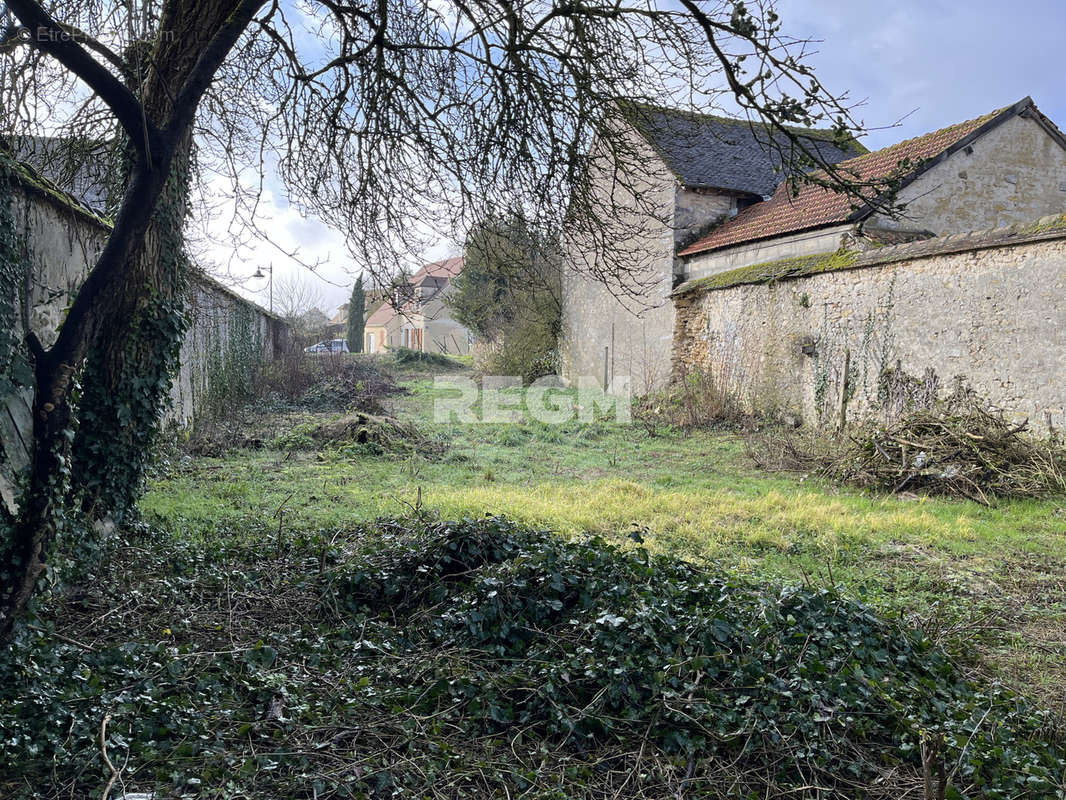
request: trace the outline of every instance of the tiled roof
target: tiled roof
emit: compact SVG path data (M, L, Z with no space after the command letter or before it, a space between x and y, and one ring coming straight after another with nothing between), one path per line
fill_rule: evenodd
M417 271L408 282L416 287L427 278L443 278L449 280L457 276L463 268L464 260L461 256L427 264Z
M714 188L762 196L770 195L782 180L780 154L770 146L770 136L765 125L744 120L641 105L633 105L627 109L627 117L683 184L690 187ZM834 163L867 151L854 139L845 149L836 145L831 130L795 128L796 132L806 136L825 162ZM788 138L779 132L774 138L780 147L788 147Z
M787 181L777 188L770 200L748 207L679 253L683 256L752 241L855 220L871 214L871 208L856 208L856 198L815 185L804 185L795 197ZM934 164L937 157L953 152L1005 119L1033 106L1030 98L1026 98L1013 106L860 156L837 164L844 174L868 181L888 178L902 165L910 169L904 181L912 180Z
M391 303L385 302L376 310L370 315L365 324L367 326L384 326L398 313Z

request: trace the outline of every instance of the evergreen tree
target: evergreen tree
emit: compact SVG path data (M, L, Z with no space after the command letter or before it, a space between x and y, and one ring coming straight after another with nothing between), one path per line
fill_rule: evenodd
M463 271L452 281L451 291L445 301L451 307L455 319L473 331L486 346L486 355L479 359L479 367L492 374L519 375L527 383L543 375L555 373L557 366L557 339L561 322L559 257L555 245L557 237L529 222L517 211L488 216L473 226L465 239Z
M363 278L361 274L353 286L348 309L348 332L347 336L349 351L359 353L363 352L365 321L365 294L363 284Z

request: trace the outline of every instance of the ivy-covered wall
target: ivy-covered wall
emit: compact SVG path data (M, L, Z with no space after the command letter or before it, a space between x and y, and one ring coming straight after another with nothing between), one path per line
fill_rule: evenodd
M262 364L276 357L288 346L289 332L286 324L205 275L195 275L190 283L187 311L191 322L181 348L181 369L172 386L167 422L185 427L202 413L223 413L228 406L253 394Z
M673 357L675 376L695 369L708 370L739 393L755 410L793 416L812 424L831 427L869 417L892 418L908 407L926 404L962 383L1018 419L1027 418L1035 430L1066 426L1066 216L1044 218L1034 223L850 253L768 263L684 285L674 295L677 311Z
M27 324L47 347L53 343L71 299L106 241L109 230L108 223L26 168L9 160L0 162L0 501L10 504L13 478L26 463L25 445L32 422L30 412L33 391L26 388L31 378L22 341ZM288 331L283 322L204 275L192 275L186 306L192 322L181 348L180 372L175 378L164 422L185 427L203 410L215 409L247 391L262 361L275 357L287 344Z

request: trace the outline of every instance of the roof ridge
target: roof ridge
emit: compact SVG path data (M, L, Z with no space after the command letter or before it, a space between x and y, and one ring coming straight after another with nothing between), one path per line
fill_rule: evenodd
M764 128L773 127L768 123L760 120L716 114L634 100L618 100L619 105L624 109L627 105L640 110L648 110L660 113L681 115L700 120L710 120L723 123L734 124L740 124ZM836 136L834 128L814 128L795 125L780 125L784 129L804 135L817 134L817 136L808 136L812 138L834 140ZM857 138L850 135L846 140L855 145L863 147Z
M1011 104L967 120L962 121L902 140L870 152L839 162L835 166L845 168L850 164L872 156L888 154L895 149L902 149L921 141L945 134L957 129L972 125L980 126L991 121L1003 113L1016 108L1020 111L1023 106L1032 104L1031 98L1027 97L1017 103ZM949 145L943 149L948 149L952 145Z

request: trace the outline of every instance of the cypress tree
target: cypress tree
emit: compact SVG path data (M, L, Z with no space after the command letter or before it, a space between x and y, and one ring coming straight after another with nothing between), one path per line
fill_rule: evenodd
M348 311L348 347L351 352L359 353L363 352L364 346L365 312L365 295L363 285L363 278L361 274L353 286Z

